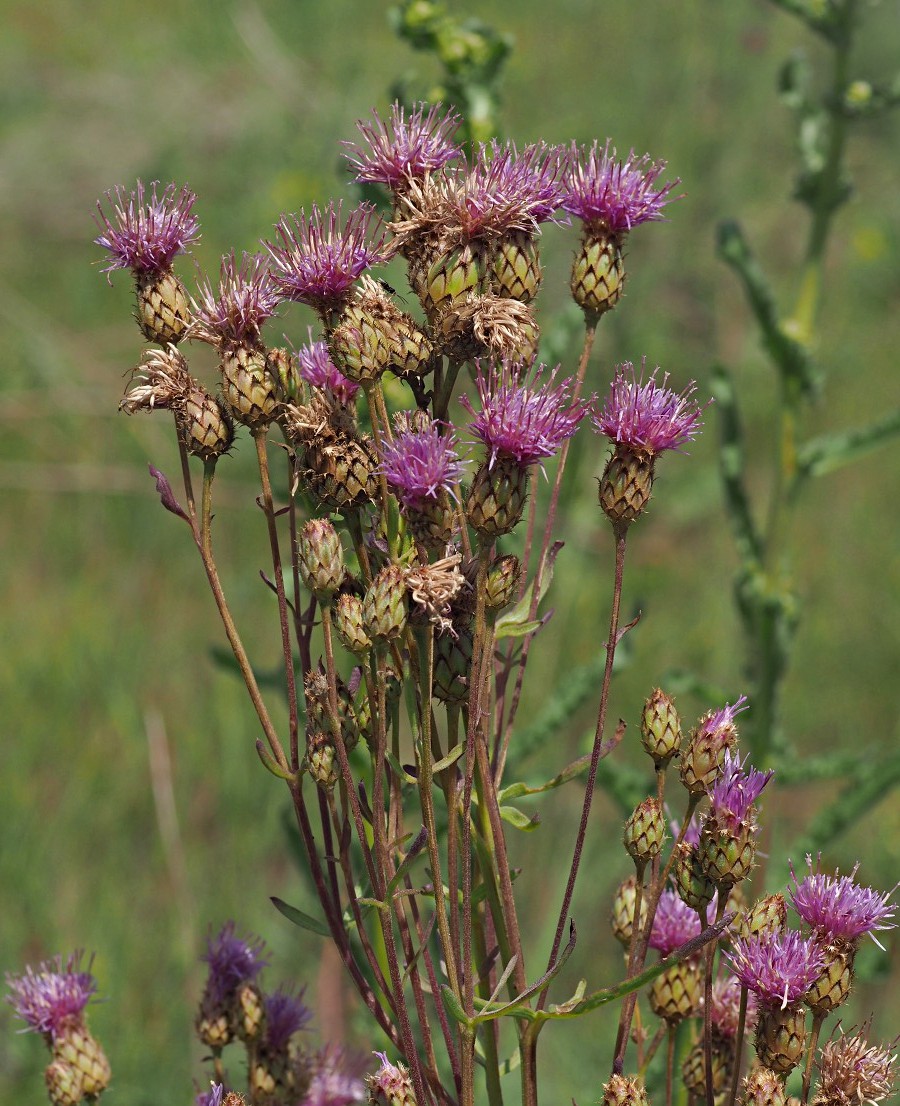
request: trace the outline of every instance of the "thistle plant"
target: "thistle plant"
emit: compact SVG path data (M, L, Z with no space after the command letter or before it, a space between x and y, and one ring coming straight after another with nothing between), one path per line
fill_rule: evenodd
M171 411L182 491L151 465L162 505L188 528L258 722L257 758L287 795L320 912L315 917L276 899L288 921L331 939L379 1046L364 1083L354 1057L303 1043L311 1016L296 988L263 989L266 947L229 923L210 939L194 1027L207 1064L200 1106L335 1106L367 1099L378 1106L502 1106L505 1074L518 1066L523 1106L539 1102L539 1039L547 1024L593 1015L615 1033L609 1057L597 1065L597 1097L614 1106L636 1106L684 1093L711 1106L764 1103L880 1101L893 1087L891 1051L869 1041L870 1027L820 1043L823 1024L848 1000L860 939L893 929L893 897L817 867L792 885L764 895L759 845L772 789L771 739L741 750L739 731L757 708L753 696L715 702L686 732L673 694L653 684L633 734L608 722L617 648L639 621L622 624L628 541L641 539L662 453L683 453L702 431L710 400L680 372L629 359L605 371L591 360L604 318L625 308L627 235L666 216L680 182L648 154L619 156L608 139L587 146L460 141L473 119L433 104L397 104L358 123L360 141L345 144L351 176L381 203L338 200L279 216L254 254L224 252L217 279L199 273L191 295L172 264L200 233L193 192L176 184L113 190L99 219L107 272L129 268L135 277L139 327L147 340L120 406L126 415ZM609 619L590 750L540 785L507 779L522 694L557 556L557 515L571 441L589 424L608 441L608 457L597 462L598 524L611 534ZM263 576L274 601L288 719L283 726L263 693L221 581L213 516L220 469L246 433L252 438L272 570ZM625 951L620 978L560 993L560 972L578 953L573 901L582 861L597 832L591 821L600 765L627 740L644 750L647 785L616 833L633 869L612 902L611 931ZM75 955L8 978L9 1002L52 1051L45 1083L54 1106L97 1100L111 1077L103 1051L87 1030L84 1011L97 986ZM582 780L576 837L560 845L565 881L549 949L538 947L524 911L509 837L535 825L512 801ZM575 255L568 285L584 326L581 354L571 370L539 361L543 233L570 234ZM315 315L307 344L294 350L272 344L277 323L300 305ZM438 35L444 14L428 3L399 12L425 39ZM404 301L376 272L391 257L404 260L410 296ZM218 369L204 383L190 363L196 342L215 349ZM805 930L788 928L786 897ZM769 682L763 713L772 716L774 683Z

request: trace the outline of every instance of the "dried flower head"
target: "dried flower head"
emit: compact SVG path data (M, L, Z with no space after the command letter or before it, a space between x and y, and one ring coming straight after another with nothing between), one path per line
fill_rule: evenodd
M824 959L822 951L813 940L804 938L797 931L787 931L782 934L765 934L744 939L736 938L731 949L723 953L731 969L744 986L754 992L764 1006L785 1008L799 1000L822 970Z
M147 199L144 183L138 180L135 192L126 193L121 186L105 194L112 209L111 214L105 213L99 200L97 221L102 233L94 241L109 252L109 260L101 271L108 273L118 269L131 269L136 275L160 273L170 268L174 257L199 238L199 222L191 210L196 200L196 195L184 185L179 191L174 183L168 185L160 196L157 191L158 182L151 182L151 194Z
M207 992L214 1001L223 1002L242 983L254 980L268 962L265 956L265 944L263 940L251 935L246 938L236 937L234 921L227 921L215 938L211 936L207 938L207 952L200 958L209 965Z
M761 772L749 767L745 772L743 765L747 763L747 757L742 761L728 749L725 753L723 771L713 786L710 796L712 813L716 818L719 828L725 831L736 834L747 817L753 804L774 774L774 770Z
M264 997L265 1015L265 1044L272 1052L277 1053L285 1051L292 1036L308 1026L313 1017L313 1013L302 1000L302 991L298 994L293 994L289 989L279 988L279 990Z
M217 295L210 280L200 280L197 297L192 302L195 319L190 332L194 336L215 345L245 343L254 344L258 342L262 325L274 314L279 302L279 296L266 260L260 255L244 253L239 265L233 251L222 258Z
M666 889L660 896L649 940L650 947L656 949L665 957L692 938L698 936L701 931L698 913L686 905L674 890Z
M632 363L626 362L618 366L611 388L601 411L593 416L595 429L617 443L626 444L636 453L653 457L668 449L678 449L696 436L702 427L701 416L702 408L691 398L697 388L692 381L679 395L665 387L669 374L664 374L662 386L656 384L657 367L645 383L643 378L646 361L643 357L639 379Z
M330 202L322 211L314 203L308 218L302 210L299 215L284 216L274 228L279 244L263 243L272 260L276 285L283 298L307 304L320 311L333 311L343 304L355 280L369 267L383 260L384 232L379 230L380 221L373 205L364 203L353 209L343 221L342 204Z
M824 939L831 941L857 941L863 934L896 928L892 920L896 908L890 901L893 891L882 893L856 883L853 878L859 867L859 861L853 868L849 876L841 876L837 870L833 876L821 873L821 855L814 870L811 856L807 855L808 875L799 883L792 867L793 889L790 893L791 903L801 918Z
M617 159L616 151L608 139L603 149L596 142L588 149L572 144L566 178L567 191L562 204L563 208L586 223L600 223L614 233L626 232L643 222L663 219L663 206L677 198L670 194L680 179L658 186L657 181L666 168L666 161L654 162L647 154L636 158L633 149L625 160Z
M453 602L466 585L466 580L459 568L461 555L456 553L430 564L417 565L407 571L406 584L413 601L424 609L428 617L440 630L453 632L450 615Z
M348 379L337 368L331 358L327 343L323 341L313 341L310 330L310 341L308 345L302 346L296 351L298 365L301 378L313 387L329 393L342 406L347 406L355 397L359 389L359 384Z
M474 418L470 429L488 447L491 466L498 457L511 460L523 468L552 456L575 431L589 408L590 400L571 400L572 382L569 378L556 385L559 365L542 381L546 365L531 369L524 364L505 360L486 368L478 362L476 383L481 409L477 416L468 397L460 397L460 403Z
M437 499L442 491L454 495L454 486L463 476L465 464L458 456L458 443L452 428L432 421L428 426L412 428L396 433L392 441L386 441L383 446L381 471L403 505L408 508L419 508L425 499Z
M78 950L64 960L62 956L40 963L36 970L29 965L22 975L6 974L6 983L10 993L6 996L16 1015L26 1023L26 1029L41 1033L52 1040L72 1022L80 1020L84 1009L97 992L97 983L90 971L92 957L86 972L79 969L84 953Z
M869 1044L867 1039L871 1026L867 1022L858 1034L846 1035L841 1029L840 1036L825 1043L817 1064L820 1075L817 1093L813 1100L815 1106L857 1106L862 1103L877 1104L892 1094L894 1089L896 1056L889 1048Z
M356 124L364 144L343 143L347 148L346 156L357 181L380 182L393 191L402 190L412 180L419 180L461 156L461 149L452 141L462 118L453 112L444 113L440 104L430 106L422 102L409 114L399 102L393 102L389 121L383 121L373 109L373 122L359 120Z

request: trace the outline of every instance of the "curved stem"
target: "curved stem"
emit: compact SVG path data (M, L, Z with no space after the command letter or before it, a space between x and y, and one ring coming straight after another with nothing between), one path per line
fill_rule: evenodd
M802 1088L802 1096L801 1100L804 1106L808 1103L812 1075L812 1071L816 1048L825 1015L824 1013L814 1013L812 1024L812 1028L803 1077Z
M746 1025L746 1019L748 1000L748 989L742 985L741 990L737 1031L735 1035L733 1069L730 1093L725 1106L735 1106L743 1065L743 1043Z

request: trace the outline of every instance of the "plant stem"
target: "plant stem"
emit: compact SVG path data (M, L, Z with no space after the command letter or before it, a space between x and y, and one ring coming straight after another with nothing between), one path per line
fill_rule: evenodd
M733 1070L730 1092L726 1106L734 1106L736 1100L743 1064L743 1043L746 1024L746 1019L748 1000L748 989L742 985L741 990L737 1031L735 1035Z

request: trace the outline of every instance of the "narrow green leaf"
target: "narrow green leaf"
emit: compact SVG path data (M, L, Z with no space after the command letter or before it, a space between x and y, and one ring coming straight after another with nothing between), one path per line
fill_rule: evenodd
M517 829L530 832L538 828L540 824L540 817L536 814L530 817L517 808L509 805L500 805L499 812L502 819Z
M574 778L590 765L591 754L586 754L570 764L556 776L542 784L536 785L530 785L523 782L516 782L498 792L498 800L502 802L509 799L515 799L525 796L539 794L556 788Z
M900 408L868 426L849 430L845 432L815 438L805 443L798 451L798 476L812 477L824 475L849 464L900 435Z
M407 854L389 883L387 890L389 895L400 884L416 860L422 856L427 842L427 832L425 826L423 825L410 846Z
M330 931L326 924L275 896L271 896L270 900L279 912L295 925L324 937L330 937Z
M440 760L432 765L432 774L436 774L452 766L463 754L465 747L464 743L460 742L445 756Z
M441 986L441 996L443 1000L445 1008L450 1016L457 1022L465 1027L471 1032L473 1032L477 1024L475 1020L469 1018L466 1014L464 1009L452 990L446 983Z
M414 785L418 783L417 778L409 773L401 764L391 750L386 749L385 754L386 758L392 769L399 779L406 783Z
M506 623L495 631L495 640L500 640L510 638L517 638L526 636L537 631L542 626L542 620L537 620L512 623Z
M533 578L521 600L497 619L495 625L495 637L523 636L515 633L512 628L526 624L529 620L534 590L535 579ZM563 542L555 542L548 551L542 575L537 607L539 607L550 586L553 576L555 560L563 546Z
M289 782L296 782L299 774L282 768L274 758L261 739L257 739L256 744L256 748L259 758L266 769L276 777Z
M742 425L732 378L724 366L718 365L713 368L711 381L720 428L719 467L724 488L726 505L740 555L745 560L751 558L758 560L762 557L762 542L753 519L745 481L745 457Z

